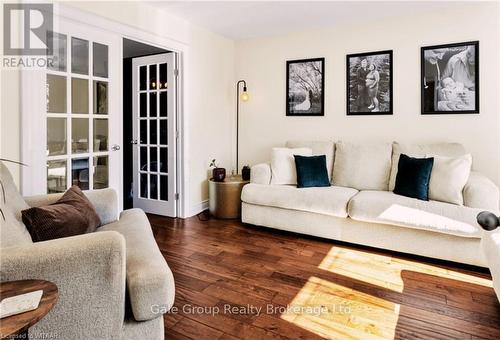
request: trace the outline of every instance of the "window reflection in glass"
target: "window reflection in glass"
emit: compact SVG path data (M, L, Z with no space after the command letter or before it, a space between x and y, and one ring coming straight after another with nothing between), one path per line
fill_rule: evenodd
M67 63L67 37L66 35L50 31L48 31L47 34L48 43L48 47L47 54L49 62L47 64L47 68L51 70L65 72Z
M66 154L67 146L67 126L66 118L47 118L47 156L51 156L62 155Z
M89 190L89 158L83 158L81 159L73 159L71 168L72 172L72 185L77 185L82 190Z
M148 147L140 147L140 171L148 171L148 151Z
M94 42L93 45L93 75L97 77L101 77L106 78L108 77L108 46Z
M46 84L47 111L49 113L67 113L67 96L66 81L66 77L62 76L51 75L49 74L46 79L47 83Z
M89 74L89 41L73 37L71 40L71 56L72 72L75 73L87 75Z
M155 174L150 174L150 199L158 199L158 184L157 186L158 176Z
M66 160L57 160L53 161L47 161L47 194L64 192L66 190L67 184L66 180L67 176L67 164Z
M108 119L94 119L93 131L94 135L94 151L96 152L107 151L108 149Z
M71 127L72 133L71 137L72 147L72 153L87 153L89 150L89 122L87 118L73 118Z
M148 175L144 173L141 173L140 176L140 197L144 198L148 198Z
M108 181L109 176L108 165L108 156L101 156L97 157L94 157L94 168L93 189L100 189L107 188L109 184Z
M108 83L100 81L93 81L93 110L94 114L108 114Z
M86 79L72 78L72 113L78 113L89 114L89 97L88 80Z
M159 75L160 73L159 86L158 84L159 89L168 89L167 76L167 64L165 63L159 65Z
M156 90L158 89L157 78L157 65L155 64L149 66L149 89L152 90Z
M71 160L71 179L72 185L76 185L80 187L80 189L85 190L89 189L89 158L80 158Z

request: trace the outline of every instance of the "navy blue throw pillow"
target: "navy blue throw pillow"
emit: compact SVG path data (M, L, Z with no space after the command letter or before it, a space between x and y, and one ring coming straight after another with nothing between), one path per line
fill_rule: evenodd
M294 155L296 167L297 177L297 188L318 187L325 187L330 186L330 181L329 181L325 155L315 156L304 156Z
M433 166L434 158L413 158L401 153L399 160L397 176L396 177L395 187L393 192L397 194L426 201L428 201L429 182Z

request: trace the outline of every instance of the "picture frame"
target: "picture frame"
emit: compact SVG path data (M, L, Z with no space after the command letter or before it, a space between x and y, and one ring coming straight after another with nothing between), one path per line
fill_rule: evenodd
M286 62L286 116L324 116L324 112L325 62L325 58L312 58L310 59L304 59L290 60Z
M384 50L380 51L351 54L346 55L346 115L351 116L393 115L393 50Z
M471 41L467 42L454 43L421 47L421 115L444 114L478 114L480 105L479 98L479 41Z

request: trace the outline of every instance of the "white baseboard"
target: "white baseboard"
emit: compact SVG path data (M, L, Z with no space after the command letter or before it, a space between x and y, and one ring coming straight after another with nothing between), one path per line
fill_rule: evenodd
M189 211L187 212L187 216L184 217L186 218L191 217L196 215L203 211L208 209L208 200L205 200L197 204L191 206Z

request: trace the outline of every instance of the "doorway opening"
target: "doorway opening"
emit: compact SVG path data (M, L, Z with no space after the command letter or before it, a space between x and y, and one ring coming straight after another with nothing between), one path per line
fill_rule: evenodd
M175 52L133 40L124 38L123 43L123 192L124 209L138 207L148 212L171 217L177 217L177 202L178 198L176 169L177 165L177 86L177 56Z

